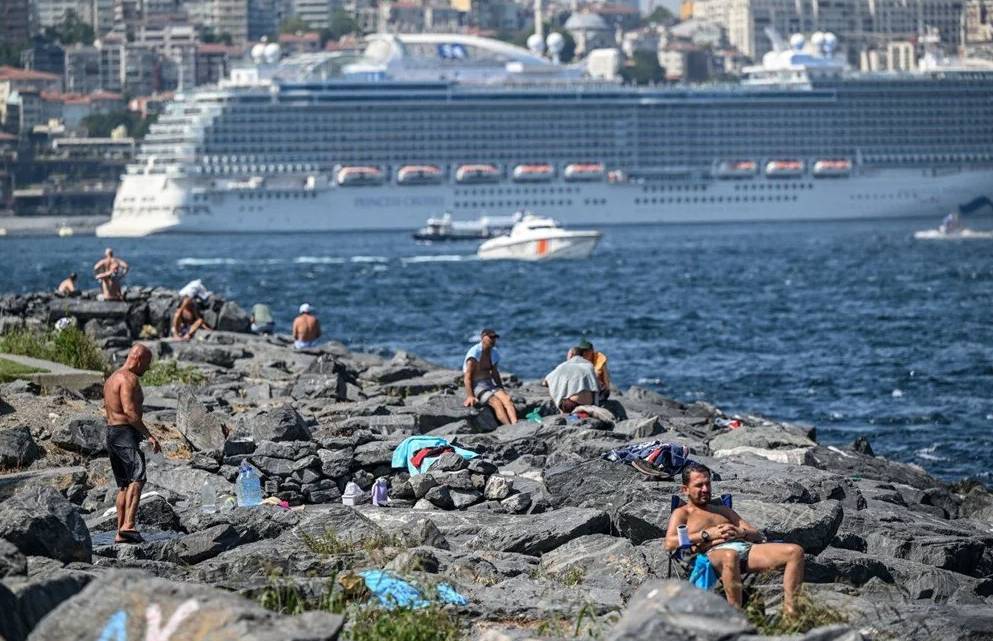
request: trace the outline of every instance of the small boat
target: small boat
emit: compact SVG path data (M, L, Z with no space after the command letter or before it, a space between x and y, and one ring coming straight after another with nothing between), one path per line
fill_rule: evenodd
M489 164L468 164L459 166L456 171L455 175L457 183L466 184L471 184L499 182L501 176L500 171L496 166Z
M600 231L572 231L564 229L552 218L542 217L527 213L513 227L509 235L500 236L483 242L476 253L481 260L513 260L540 261L556 259L580 259L587 258L592 254L602 235Z
M767 163L765 167L765 173L767 177L774 178L780 178L797 177L802 176L804 169L804 162L799 160L772 160Z
M71 237L75 234L73 228L65 224L63 224L58 227L56 232L59 237Z
M823 160L818 160L813 164L812 172L815 177L848 177L851 173L851 162L846 159L825 159Z
M398 170L397 175L397 183L403 185L437 184L441 182L444 176L442 171L438 166L432 165L405 165Z
M504 217L482 217L474 221L453 221L450 213L446 213L440 218L429 218L426 222L426 226L414 233L413 238L419 241L440 241L483 240L509 233L515 223L520 220L520 215Z
M0 227L0 237L5 236L7 235L7 231L6 228Z
M759 167L756 162L751 160L741 160L739 161L727 161L719 163L717 169L717 174L718 178L727 179L736 179L751 178L755 176Z
M605 169L603 163L573 163L566 166L563 173L564 180L571 182L586 182L599 181L603 179L605 175Z
M378 185L383 184L383 171L376 167L366 166L349 166L343 168L338 171L336 177L337 183L341 186L355 186Z
M914 233L914 238L918 240L986 240L993 239L993 231L983 230L974 230L964 227L957 212L954 212L947 215L938 228L926 230L918 231Z
M554 167L550 164L522 164L515 167L513 171L513 178L515 182L546 182L551 181L555 174Z

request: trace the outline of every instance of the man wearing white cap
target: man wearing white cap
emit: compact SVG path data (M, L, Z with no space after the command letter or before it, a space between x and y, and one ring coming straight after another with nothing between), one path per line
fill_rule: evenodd
M313 307L307 303L303 303L299 309L299 314L295 319L293 323L292 330L294 342L294 348L299 349L314 347L318 344L318 340L321 335L321 330L319 321L313 314Z

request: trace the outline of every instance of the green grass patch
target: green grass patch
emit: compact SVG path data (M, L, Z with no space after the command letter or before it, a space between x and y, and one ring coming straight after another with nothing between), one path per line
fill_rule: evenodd
M560 579L560 584L567 586L575 586L581 584L585 576L585 572L582 567L576 566L564 573Z
M377 533L364 537L358 541L342 537L332 530L328 529L317 535L312 535L305 532L301 534L304 543L312 552L322 555L330 555L353 554L362 552L371 553L388 548L396 548L403 547L402 541L396 536L384 533Z
M580 608L573 619L561 617L555 617L543 620L536 626L535 631L538 636L546 637L600 639L619 619L620 615L616 612L598 616L592 604L588 603Z
M0 383L10 382L15 380L25 378L31 374L47 371L42 369L26 366L6 359L0 358Z
M142 384L151 387L177 383L189 385L202 383L207 378L196 366L183 366L173 359L154 361L142 377Z
M397 608L389 610L373 605L367 605L349 610L349 625L345 631L344 638L348 641L455 641L460 638L460 625L454 614L437 605L414 609L410 608Z
M55 330L45 331L35 329L19 328L0 336L0 352L22 355L60 363L78 369L108 372L108 366L100 349L93 340L77 327L72 326L60 331Z
M839 624L848 623L848 617L838 610L816 604L805 594L801 592L794 596L794 601L796 613L792 616L775 615L775 616L766 615L761 598L753 598L745 609L745 614L748 619L761 635L773 636L805 633L817 627Z
M333 579L328 582L324 590L318 594L311 595L304 594L295 584L270 578L269 584L258 597L258 601L261 606L272 611L286 615L296 615L309 611L323 611L338 614L344 612L347 603L342 594L335 590Z

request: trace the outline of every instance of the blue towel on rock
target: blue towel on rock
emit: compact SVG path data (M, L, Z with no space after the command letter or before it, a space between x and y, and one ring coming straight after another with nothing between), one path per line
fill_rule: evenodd
M421 435L407 437L397 446L393 453L391 464L392 468L401 468L406 467L411 475L415 475L426 472L439 457L426 457L418 470L410 461L412 456L421 449L445 446L451 446L446 439L440 437ZM466 460L478 457L477 453L454 446L452 446L455 452Z

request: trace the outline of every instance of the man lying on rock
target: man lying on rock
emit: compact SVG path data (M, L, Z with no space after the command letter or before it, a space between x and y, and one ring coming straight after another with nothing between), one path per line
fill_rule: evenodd
M764 572L784 568L784 616L794 615L794 596L803 579L804 567L804 551L799 545L784 543L768 543L762 534L730 508L711 504L712 488L710 468L698 463L690 463L682 470L682 488L688 503L675 509L670 518L664 544L667 550L673 551L680 547L678 527L685 524L690 541L699 552L706 554L715 571L721 578L728 602L740 608L742 603L742 587L741 576L743 572Z

